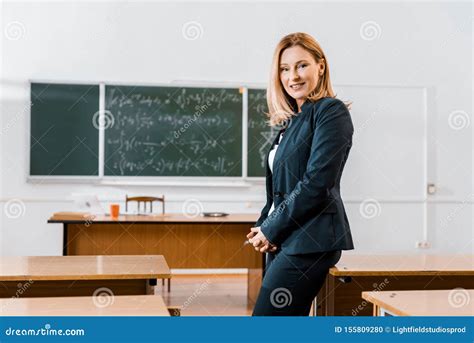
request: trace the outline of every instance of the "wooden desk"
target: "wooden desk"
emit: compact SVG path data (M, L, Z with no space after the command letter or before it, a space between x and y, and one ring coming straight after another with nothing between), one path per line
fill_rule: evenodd
M261 282L263 259L263 254L257 252L248 244L244 244L246 236L258 218L258 214L231 214L225 217L212 218L199 216L193 217L174 214L148 216L124 215L114 219L108 216L97 216L90 221L62 219L61 217L49 218L48 223L63 223L63 255L126 255L159 254L165 256L170 268L249 268L249 299L251 303L255 301Z
M343 256L337 265L331 269L324 285L317 297L318 315L342 315L346 316L365 315L373 315L373 305L361 298L361 293L365 291L412 290L452 289L458 287L468 289L474 289L474 255L350 255L343 252Z
M94 297L71 297L21 298L0 299L0 315L5 316L169 316L168 310L161 296L155 295L139 295L137 296L116 296L108 298L104 301L95 299Z
M456 289L451 290L410 291L401 291L363 292L361 297L374 305L374 316L385 316L385 314L399 316L474 316L474 290Z
M153 293L153 287L159 278L171 278L170 270L163 256L40 256L38 257L1 257L0 262L0 298L11 297L23 298L28 297L75 296L92 296L96 292L106 294L111 292L115 295L141 295Z

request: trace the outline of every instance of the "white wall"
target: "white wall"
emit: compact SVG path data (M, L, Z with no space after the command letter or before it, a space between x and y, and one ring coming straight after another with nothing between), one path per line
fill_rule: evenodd
M3 136L4 130L3 119L4 113L3 109L4 89L3 84L0 88L0 141L2 146L3 144ZM0 157L0 199L4 193L3 194L3 148ZM1 211L0 224L0 256L4 255L3 254L3 211ZM3 80L3 49L4 48L3 39L0 39L0 51L2 51L0 54L0 80ZM3 15L0 15L0 27L2 28L4 27L3 22ZM0 3L0 8L2 6Z
M2 4L1 73L1 169L0 200L3 209L0 236L0 253L6 255L51 255L61 253L61 231L59 225L45 224L52 212L73 208L68 199L71 192L95 192L106 203L123 199L125 194L167 194L170 212L180 212L186 199L198 199L206 210L257 213L263 204L264 190L261 184L248 187L185 188L152 186L140 187L111 187L71 184L27 183L28 147L28 79L38 80L146 83L168 83L176 80L239 83L266 83L273 47L284 34L296 31L308 32L317 38L327 53L334 85L376 85L419 86L428 88L429 144L428 176L438 186L438 192L428 199L428 203L383 202L379 215L369 220L360 214L361 199L353 199L346 205L358 252L471 252L473 248L473 189L472 48L472 5L468 3L354 3L237 2L223 4L215 2L169 3L85 2L51 3L11 1ZM183 27L194 20L202 27L197 40L184 39ZM424 239L423 225L432 248L425 250L415 249L415 242ZM462 111L457 121L448 122L453 111ZM427 222L420 220L423 207L427 206ZM377 39L368 40L375 31ZM402 164L399 169L411 167Z

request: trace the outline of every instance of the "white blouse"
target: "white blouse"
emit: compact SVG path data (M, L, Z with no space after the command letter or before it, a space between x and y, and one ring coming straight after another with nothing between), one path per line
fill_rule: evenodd
M268 158L268 162L270 170L273 174L273 166L274 158L276 154L278 147L282 139L283 135L283 133L281 133L277 144L276 143L270 152ZM274 203L273 203L268 213L269 216L273 211L274 209Z

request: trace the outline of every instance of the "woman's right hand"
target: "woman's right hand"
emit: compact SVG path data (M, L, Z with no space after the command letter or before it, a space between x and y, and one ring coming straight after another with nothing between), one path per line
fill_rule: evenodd
M260 251L262 253L269 252L273 252L277 250L277 246L273 245L269 241L265 239L265 240L260 242L262 243L256 246L254 245L256 251ZM260 227L253 227L252 226L251 231L248 235L247 233L247 238L250 240L260 233Z
M278 248L278 247L270 243L267 244L262 246L258 251L260 251L262 253L271 252L275 252Z

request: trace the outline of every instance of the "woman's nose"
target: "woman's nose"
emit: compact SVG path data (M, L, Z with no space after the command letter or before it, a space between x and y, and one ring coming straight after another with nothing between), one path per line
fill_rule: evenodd
M290 80L298 80L300 78L298 72L296 70L292 70L291 72L290 70Z

